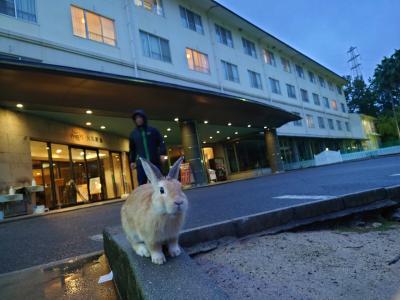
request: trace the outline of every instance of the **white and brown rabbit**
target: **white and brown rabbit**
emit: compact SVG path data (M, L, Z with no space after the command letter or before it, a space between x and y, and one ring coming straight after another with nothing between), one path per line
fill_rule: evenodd
M180 255L181 251L178 241L179 233L183 224L188 205L187 196L183 193L181 183L177 180L180 167L183 157L181 157L171 168L167 177L163 176L157 167L147 160L140 158L143 168L150 183L138 187L131 193L122 207L121 212L121 220L123 229L127 238L135 252L140 256L151 257L152 262L156 264L162 264L167 261L162 250L163 245L167 245L169 254L172 257Z

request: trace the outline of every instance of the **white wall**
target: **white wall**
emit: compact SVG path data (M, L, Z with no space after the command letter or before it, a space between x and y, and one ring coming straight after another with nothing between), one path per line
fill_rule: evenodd
M135 5L133 0L120 0L116 1L102 0L37 0L37 23L25 22L8 16L0 15L0 52L38 59L46 63L62 65L124 75L162 81L223 92L237 96L250 98L291 111L299 112L304 119L301 127L288 124L278 129L278 135L318 137L357 138L358 136L346 131L345 122L349 122L349 114L341 112L341 103L345 103L344 95L338 95L334 74L324 78L334 82L335 87L334 91L321 87L318 82L318 75L327 72L316 64L303 65L306 79L298 78L294 63L302 63L297 58L293 58L283 49L273 49L277 65L271 66L263 62L262 49L270 47L273 43L267 36L261 40L256 37L256 32L248 32L240 31L235 24L237 20L232 18L224 19L211 10L208 14L198 1L178 0L163 0L164 16L160 16ZM78 37L73 35L70 8L72 4L115 20L117 44L115 47ZM140 29L169 40L173 62L168 63L145 57L142 50L139 32ZM209 75L188 69L185 53L186 46L208 54L210 69ZM204 29L204 35L185 28L180 22L179 4L201 15ZM221 59L237 64L239 69L240 84L224 80ZM233 49L217 42L215 34L215 22L232 31L234 45ZM256 44L257 50L257 59L244 54L242 43L242 36ZM251 88L247 69L261 74L263 90ZM272 77L280 81L282 96L271 93L268 77ZM338 110L328 109L323 106L323 96L337 100ZM292 73L283 72L280 56L288 57L292 66ZM297 100L287 97L286 82L296 87ZM306 113L314 116L315 128L307 128L305 120ZM300 87L308 91L310 102L306 103L301 100ZM318 106L313 103L312 93L318 93L322 105ZM309 68L316 75L317 83L311 83L308 77ZM319 129L317 116L322 116L325 120L325 129ZM336 130L329 130L327 118L333 118ZM336 127L336 120L341 120L343 129L339 131Z

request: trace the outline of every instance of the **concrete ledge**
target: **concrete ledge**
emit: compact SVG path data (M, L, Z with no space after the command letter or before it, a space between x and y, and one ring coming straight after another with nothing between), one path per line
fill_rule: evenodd
M399 203L400 205L400 187L399 185L397 186L393 186L385 188L387 192L388 199L390 199Z
M387 190L384 188L380 188L378 189L374 189L345 195L340 197L342 199L345 208L350 208L364 205L377 201L387 199Z
M120 227L115 228L106 228L103 233L104 239L104 249L111 268L114 274L114 281L116 285L121 299L127 300L134 299L172 299L176 300L197 299L214 299L216 300L229 299L227 295L221 290L203 273L199 270L197 266L186 253L181 254L178 258L169 258L166 264L160 266L152 264L149 258L142 258L135 254L125 237Z

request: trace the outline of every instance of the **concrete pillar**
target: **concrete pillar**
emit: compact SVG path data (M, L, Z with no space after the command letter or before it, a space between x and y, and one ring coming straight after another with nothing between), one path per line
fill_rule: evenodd
M299 152L296 140L292 139L292 145L291 149L292 147L294 161L292 162L299 162L300 160Z
M276 129L266 129L264 132L265 141L266 145L267 159L269 163L271 169L273 174L274 173L283 172L284 170L283 162L281 158L280 148L276 131Z
M185 157L185 161L190 163L190 167L194 177L195 185L204 185L208 183L208 181L202 161L202 155L200 143L198 137L197 131L197 127L195 121L189 120L180 122L181 135L182 143L183 148Z

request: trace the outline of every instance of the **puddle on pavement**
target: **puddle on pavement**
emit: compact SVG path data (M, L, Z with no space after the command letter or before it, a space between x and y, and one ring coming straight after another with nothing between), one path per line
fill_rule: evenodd
M0 276L0 299L8 300L9 299L27 299L31 300L40 299L82 299L117 300L118 298L112 281L107 282L102 284L98 284L99 277L109 273L110 271L105 255L97 255L89 258L77 260L71 260L66 263L44 269L39 268L5 274Z

